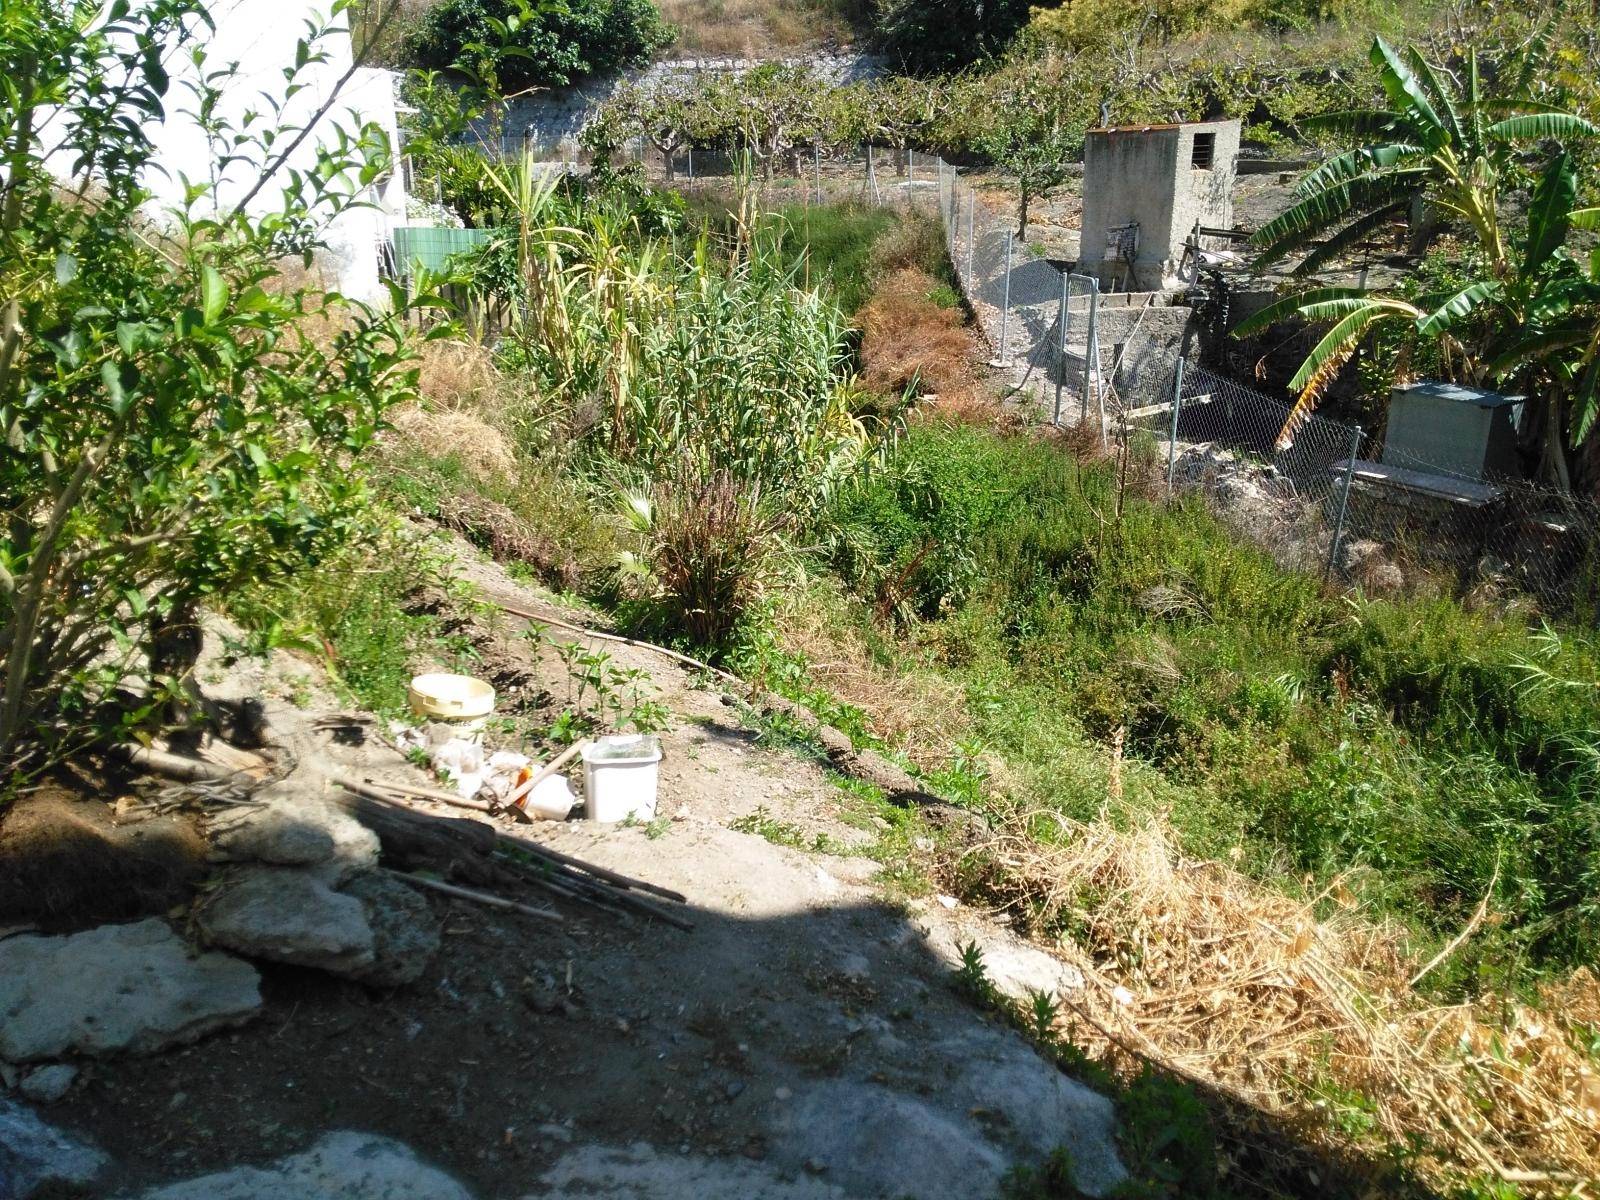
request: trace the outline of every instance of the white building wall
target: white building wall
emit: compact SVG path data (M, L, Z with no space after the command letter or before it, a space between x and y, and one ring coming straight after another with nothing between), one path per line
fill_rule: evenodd
M250 202L249 210L260 215L278 208L290 169L309 170L321 146L334 144L336 125L354 134L364 123L375 122L387 133L396 168L366 192L372 206L350 209L329 223L321 233L327 246L316 263L329 285L358 300L379 300L385 295L379 276L380 247L406 219L406 194L398 166L400 145L396 109L396 79L392 72L360 67L339 87L354 62L350 37L344 32L331 33L314 44L327 61L306 66L296 80L305 86L285 103L285 69L294 63L298 41L308 35L308 23L326 24L327 0L223 0L212 8L216 31L202 35L207 75L234 65L231 77L222 83L221 118L238 127L249 112L261 113L260 121L272 121L270 100L284 105L278 123L302 127L334 95L333 106L276 175ZM145 181L158 207L169 208L182 202L185 175L191 181L212 180L216 160L206 137L188 110L195 106L188 86L199 76L187 46L168 54L166 65L172 77L165 121L150 133L156 160ZM247 163L233 163L217 182L217 205L224 210L238 203L257 182L258 172Z

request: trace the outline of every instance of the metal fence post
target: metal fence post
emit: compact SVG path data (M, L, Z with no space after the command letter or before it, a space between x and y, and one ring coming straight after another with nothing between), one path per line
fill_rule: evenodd
M822 202L822 194L820 172L820 149L814 143L813 147L814 171L814 183L815 201L819 206Z
M867 178L874 205L881 203L880 191L876 179L874 146L869 140L866 144L867 158Z
M687 147L687 170L690 190L693 191L697 190L694 168L693 150L692 145Z
M1008 331L1013 249L1013 233L1008 229L1006 233L1004 286L1000 335L996 359L989 365L1000 368L1005 368L1011 366L1008 351Z
M1061 273L1061 290L1057 326L1058 338L1052 423L1055 427L1060 427L1063 401L1063 392L1065 379L1067 348L1067 335L1070 282L1068 274L1064 269Z
M1175 474L1176 447L1186 361L1181 355L1177 361L1169 442L1169 460L1167 474L1167 498L1170 503L1173 494Z
M974 189L968 192L968 233L967 266L968 286L975 292L974 274L976 241L975 220L975 204L976 194Z
M915 151L907 147L907 183L915 182Z
M1090 277L1090 300L1085 361L1087 367L1092 366L1096 406L1102 449L1108 444L1101 361L1098 338L1098 313L1100 297L1098 278ZM1086 378L1085 405L1087 402L1087 382Z
M1356 460L1359 453L1362 431L1360 425L1352 427L1351 442L1343 482L1335 529L1330 545L1329 555L1325 569L1324 582L1330 581L1341 546L1347 514L1349 497L1353 481Z

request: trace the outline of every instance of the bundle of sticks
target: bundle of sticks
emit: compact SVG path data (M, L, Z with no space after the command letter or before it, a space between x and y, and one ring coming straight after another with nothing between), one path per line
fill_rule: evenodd
M528 838L512 835L480 819L439 817L408 806L418 798L478 809L481 802L464 801L457 795L372 776L360 780L339 777L330 781L348 795L337 803L378 836L388 861L492 887L522 882L571 901L592 905L622 915L637 913L687 931L694 925L650 896L677 904L687 904L684 894L574 858ZM560 914L551 909L519 904L504 897L417 874L414 869L393 872L418 886L546 920L561 921Z

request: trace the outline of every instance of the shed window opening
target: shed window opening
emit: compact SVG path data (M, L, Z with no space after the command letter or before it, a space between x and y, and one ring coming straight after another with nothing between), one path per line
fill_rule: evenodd
M1195 134L1193 142L1191 161L1193 169L1200 170L1210 170L1213 165L1215 150L1216 134L1212 132Z

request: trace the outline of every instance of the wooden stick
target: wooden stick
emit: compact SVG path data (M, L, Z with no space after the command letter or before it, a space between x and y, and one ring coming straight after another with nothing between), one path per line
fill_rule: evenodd
M640 890L680 903L688 903L687 897L675 891L629 877L566 855L540 844L507 834L500 834L500 840L519 850L552 860L565 866L571 867L623 888Z
M578 755L592 743L588 741L582 741L571 747L541 769L511 795L505 803L504 807L513 809L520 813L525 813L525 800L538 785L556 773L559 769Z
M539 919L559 923L564 921L562 915L551 910L533 907L490 894L460 887L415 874L384 868L386 873L419 887L437 892L441 894L515 912Z
M430 788L425 788L390 780L367 776L362 779L366 785L400 795L426 799L461 808L484 812L492 811L493 806L486 802L463 798L458 794ZM371 798L389 799L389 796L377 797L350 785L350 781L335 776L331 782Z
M551 876L562 881L557 889L609 908L620 905L629 907L681 930L691 932L694 928L693 923L650 901L594 878L582 876L556 864L549 864L549 871L521 861L502 851L496 851L496 857L530 880L548 882Z
M209 762L143 746L128 744L118 744L111 749L133 764L170 778L188 781L220 782L233 780L245 772Z

